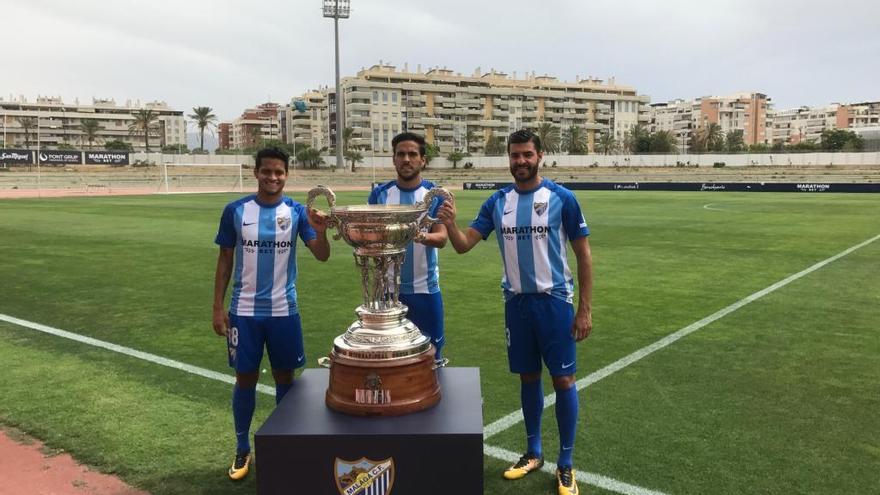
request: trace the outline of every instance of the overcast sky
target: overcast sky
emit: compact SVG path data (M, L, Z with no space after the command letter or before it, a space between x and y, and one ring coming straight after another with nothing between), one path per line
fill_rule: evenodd
M531 70L573 82L576 76L611 77L650 97L652 102L754 90L770 95L777 109L808 105L880 100L880 2L873 0L573 0L438 0L352 0L352 18L340 21L342 76L350 75L381 60L409 68L441 66L469 75L477 67L521 75ZM285 102L307 90L334 83L333 21L322 17L320 0L0 0L0 97L50 95L83 102L95 97L165 101L171 106L188 112L193 106L211 106L222 120L232 120L244 109L266 101Z

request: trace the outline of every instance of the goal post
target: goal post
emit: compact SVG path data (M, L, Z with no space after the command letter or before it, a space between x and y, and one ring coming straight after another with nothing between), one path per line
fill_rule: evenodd
M163 163L157 192L169 194L178 193L207 192L242 192L249 188L244 183L248 175L245 171L245 166L241 164L199 164Z

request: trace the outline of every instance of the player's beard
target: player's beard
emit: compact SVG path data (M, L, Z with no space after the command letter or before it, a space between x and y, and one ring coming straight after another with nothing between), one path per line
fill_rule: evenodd
M538 163L529 163L524 165L511 166L510 170L515 182L520 183L525 183L530 181L537 175L538 171ZM527 168L529 173L522 177L518 172L523 168Z
M420 174L421 170L421 166L412 166L408 172L405 167L401 167L397 169L397 174L399 179L403 181L409 181L415 178Z

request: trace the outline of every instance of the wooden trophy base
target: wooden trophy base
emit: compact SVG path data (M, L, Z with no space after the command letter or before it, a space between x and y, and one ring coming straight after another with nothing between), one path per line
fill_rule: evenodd
M395 416L409 414L429 408L437 404L441 399L440 389L434 364L434 350L432 346L429 351L411 357L389 360L369 360L355 359L331 353L329 386L326 395L326 403L329 408L343 413L362 416Z

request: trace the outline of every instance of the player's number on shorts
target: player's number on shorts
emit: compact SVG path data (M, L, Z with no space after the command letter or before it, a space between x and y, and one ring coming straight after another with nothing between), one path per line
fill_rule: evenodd
M237 327L231 327L229 335L229 339L231 346L236 347L237 347L238 341L238 331Z

